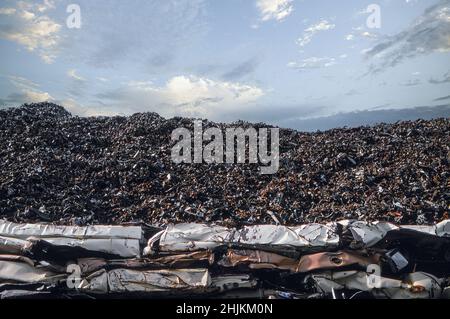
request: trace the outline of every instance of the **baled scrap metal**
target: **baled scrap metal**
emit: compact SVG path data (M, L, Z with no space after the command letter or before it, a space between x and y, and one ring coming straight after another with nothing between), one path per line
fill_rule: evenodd
M296 248L336 246L339 244L339 237L335 229L334 224L323 225L315 224L304 225L297 227L290 227L270 225L265 225L249 226L239 230L217 226L210 226L203 224L180 224L176 225L170 225L163 231L159 233L149 240L147 246L144 251L144 255L152 254L155 250L154 245L158 245L157 250L167 252L188 251L192 251L204 249L213 249L225 245L240 245L265 247L292 247Z
M101 258L81 258L76 261L81 270L82 274L89 274L97 271L101 269L112 270L110 269L122 268L139 270L160 269L188 269L196 267L201 268L207 267L212 265L214 261L214 255L211 251L205 250L206 251L188 252L183 254L163 256L151 258L128 259L108 260Z
M373 274L359 271L350 271L332 272L330 271L317 274L311 274L304 280L313 282L318 292L329 294L333 294L336 290L353 290L370 292L375 298L404 299L427 299L440 298L443 290L442 286L445 281L437 278L430 274L419 272L409 274L402 280L378 276L373 278Z
M445 220L435 225L426 226L422 225L412 225L400 226L401 229L407 229L434 236L443 237L450 237L450 220Z
M445 220L435 225L430 226L422 225L406 225L398 226L391 223L383 222L375 222L371 223L360 221L345 220L337 222L342 226L350 231L356 243L360 244L364 247L370 247L374 246L385 238L390 233L405 231L410 231L412 236L432 236L442 238L450 238L450 220Z
M21 262L29 265L33 267L35 266L35 262L31 259L27 257L18 255L9 255L3 254L1 255L0 256L0 261L8 261Z
M178 225L171 224L162 232L155 236L160 236L159 241L159 250L164 251L191 251L203 249L212 249L228 243L232 237L233 231L234 230L219 226L212 226L201 224L176 224ZM154 239L149 239L150 244L154 243Z
M337 247L341 242L342 232L337 229L342 228L350 233L356 243L360 243L364 247L372 247L385 238L388 233L401 230L408 230L415 231L418 235L427 234L439 237L450 237L450 221L446 220L434 226L399 226L385 222L376 222L372 223L350 220L344 220L336 223L320 224L309 224L293 227L270 225L264 225L248 226L241 229L227 228L220 226L201 224L183 224L171 225L150 239L143 255L149 255L155 251L155 244L158 250L167 252L184 251L192 251L204 249L212 249L225 245L238 245L253 246L257 248L266 247L289 247L302 248L311 247L322 248Z
M94 257L98 258L115 259L124 258L117 254L112 254L108 248L109 240L100 240L88 241L87 245L76 245L68 244L58 240L56 244L37 238L32 237L27 239L21 250L20 254L31 258L38 261L46 261L61 265L65 265L68 263L73 263L73 261L79 258L90 258ZM135 247L138 252L141 247ZM72 238L69 243L73 243ZM94 246L95 242L98 246ZM115 250L118 252L120 248Z
M40 224L18 224L0 220L0 251L20 248L19 243L23 248L26 243L28 238L33 238L42 239L51 244L58 246L80 247L92 251L97 251L120 256L125 258L140 256L140 244L143 239L143 232L141 226L89 226L85 227L69 226L63 226Z
M388 251L385 255L385 259L390 267L392 272L397 273L401 271L406 268L409 264L409 262L408 258L403 255L402 252L397 249L395 249Z
M178 295L195 294L214 295L237 290L242 290L255 289L258 285L258 281L254 278L247 274L232 274L213 276L212 277L208 269L197 268L197 269L158 270L144 271L139 271L127 269L117 269L110 271L101 270L89 276L81 284L79 288L83 291L106 294L156 294L161 293L165 295Z
M0 254L0 261L8 261L21 262L37 268L44 269L55 272L56 273L65 273L66 271L66 267L62 267L45 261L36 261L28 257L20 255L14 255Z
M26 260L19 258L7 260L2 260L0 257L0 283L13 283L17 282L22 283L53 283L61 281L64 281L68 274L54 272L53 270L46 267L37 267L37 265L30 264L30 262Z
M327 252L314 254L310 255L302 256L297 267L297 271L304 273L325 269L335 269L352 266L355 266L366 269L369 265L379 264L380 260L380 255L376 254L366 254L361 252L343 251L339 251L337 252Z
M408 285L408 289L386 289L385 293L392 299L436 299L442 297L443 289L442 285L445 281L444 279L436 278L434 275L423 272L416 272L408 275L404 280Z
M229 249L223 259L218 264L225 267L235 267L241 265L247 265L251 269L262 269L285 270L295 273L305 273L320 270L341 268L351 266L357 266L361 268L366 268L370 265L379 263L380 255L368 255L357 252L348 252L344 251L319 253L315 254L305 255L298 259L289 258L284 256L273 253L255 250L239 250Z
M329 271L310 275L304 280L307 281L312 279L320 292L331 293L333 289L336 290L341 290L343 289L368 291L376 288L370 285L371 281L369 273L355 270L350 270L348 271L335 271L337 272ZM402 280L380 277L379 278L377 289L386 288L401 288L407 286L400 281Z
M140 257L140 240L138 239L104 238L90 238L86 239L66 238L46 238L45 241L56 246L79 247L89 251L115 255L125 258L136 257Z
M118 270L113 270L108 273L108 284L110 292L115 292L119 293L128 292L152 292L176 290L194 290L204 288L210 285L211 279L207 269L190 269L143 271L138 271L126 269L116 269Z
M384 222L369 223L349 220L325 224L310 224L293 227L274 225L247 226L239 229L203 224L186 224L170 225L149 239L144 251L145 258L134 258L141 255L139 244L143 235L141 227L96 226L92 227L67 227L48 225L23 225L4 222L0 223L0 253L24 253L29 246L33 247L31 257L0 255L0 282L51 283L66 279L67 275L60 262L53 266L51 256L63 251L68 260L76 260L81 270L82 282L79 288L89 292L127 294L136 293L175 294L192 293L205 294L225 292L231 289L253 289L266 279L254 271L255 278L235 274L237 269L233 269L233 275L226 273L231 268L243 265L253 270L270 270L276 279L286 275L283 271L289 271L291 275L302 273L301 279L308 273L316 272L306 277L314 282L317 290L327 293L342 289L370 292L374 297L403 298L414 298L437 297L442 280L417 273L402 277L402 273L410 272L416 260L406 260L408 268L402 267L395 279L381 276L381 288L372 288L369 283L370 275L364 271L369 265L381 265L380 256L389 257L395 261L402 252L391 249L397 242L392 234L405 234L413 238L425 237L432 242L449 238L449 220L433 226L399 226ZM121 258L115 259L102 256L104 252L114 252ZM112 246L115 240L130 241L131 246L124 245ZM285 253L288 247L300 252L294 257ZM349 235L357 245L357 250L348 245ZM380 246L386 239L391 240L388 247ZM306 253L312 246L321 252ZM223 257L218 263L214 262L216 254ZM302 285L294 289L306 293ZM436 279L437 286L433 284L430 278ZM137 254L126 256L131 250ZM89 254L79 249L88 249ZM423 281L421 285L413 283Z
M0 236L0 254L21 254L23 248L27 243L27 241L21 239L9 237Z
M210 292L222 293L225 292L238 289L255 289L258 285L258 281L254 278L247 274L230 274L226 275L214 276L211 279L211 284L208 290Z
M77 264L79 267L81 274L81 275L85 276L94 273L103 269L107 267L109 262L108 260L101 258L81 258L77 260Z
M218 263L220 266L229 268L236 267L243 265L247 265L251 269L267 269L288 270L292 272L297 272L298 260L273 253L263 251L255 250L244 250L228 249L226 254Z
M383 239L389 231L398 229L398 227L392 224L383 222L379 223L370 223L358 221L347 220L341 221L338 223L348 228L356 242L361 243L366 247L372 246Z
M314 224L309 224L296 227L291 227L271 225L265 225L247 226L240 230L233 232L233 236L230 241L231 243L241 244L261 246L281 246L304 247L316 247L337 246L339 243L339 237L333 224L326 224L328 225Z
M9 222L4 220L0 220L0 235L21 238L33 237L48 238L56 238L60 237L65 238L111 238L134 239L141 239L142 235L142 228L139 226L87 226L83 227L73 226L64 226L48 224L20 224Z
M100 293L146 293L169 292L204 291L211 283L211 278L208 269L190 269L162 270L139 271L127 269L117 269L109 271L102 270L93 274L81 283L80 289Z

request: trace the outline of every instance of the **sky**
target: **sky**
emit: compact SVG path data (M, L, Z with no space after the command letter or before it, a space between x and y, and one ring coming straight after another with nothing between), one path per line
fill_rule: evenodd
M129 115L139 112L156 112L167 118L175 116L198 117L224 122L234 121L239 119L269 123L288 127L297 121L359 111L412 108L420 106L448 105L450 101L450 0L179 0L50 0L30 1L0 0L0 106L17 106L23 103L50 101L63 105L73 114L83 116L112 115ZM79 28L73 26L73 21L80 22ZM79 10L73 11L73 3Z

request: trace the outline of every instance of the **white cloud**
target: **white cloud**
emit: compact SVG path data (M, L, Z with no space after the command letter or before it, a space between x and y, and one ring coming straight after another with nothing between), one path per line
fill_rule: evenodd
M35 14L29 11L24 10L24 11L21 12L20 17L25 20L29 21L34 19L36 17Z
M77 70L75 69L70 69L67 73L68 76L72 79L77 80L75 81L80 81L84 82L85 80L85 79L77 74Z
M366 56L370 58L377 58L377 64L372 66L371 72L377 72L389 67L393 67L407 59L436 52L446 53L450 51L450 1L446 0L442 0L437 4L427 8L424 14L414 21L414 23L403 31L393 36L385 38L384 40L372 48L366 51Z
M85 110L92 115L112 115L120 113L129 114L140 112L154 111L166 117L178 116L199 117L220 120L222 114L240 111L247 106L251 105L265 94L264 90L258 87L234 82L227 82L192 76L175 76L162 86L156 85L152 82L138 81L132 81L123 87L96 95L101 100L108 100L107 104L112 107L90 107Z
M23 77L11 75L9 76L7 76L7 77L11 84L13 84L15 87L26 90L32 90L40 87L39 86L37 83Z
M61 29L61 25L56 22L43 13L46 11L55 7L53 1L46 0L42 4L38 4L22 1L18 1L15 8L6 8L0 9L0 13L6 15L2 25L0 25L0 38L15 42L23 46L31 52L37 52L42 59L47 63L51 63L56 56L57 45L61 42L59 33Z
M0 15L12 15L16 13L16 9L14 8L0 8Z
M262 21L267 21L272 20L281 21L290 15L293 11L293 3L292 5L293 0L257 0L257 8L259 9Z
M43 0L42 3L38 4L37 6L37 10L40 12L44 12L50 9L54 9L55 7L55 0Z
M377 39L378 37L379 36L375 33L367 31L365 31L363 27L355 27L357 28L353 28L353 32L347 35L346 35L345 39L348 41L352 41L358 39Z
M13 106L17 106L21 105L25 103L35 103L52 101L54 100L52 96L46 92L27 91L25 92L16 92L9 95L4 99L0 99L0 103L4 105Z
M321 21L308 27L308 28L303 31L303 35L297 40L297 43L302 47L306 46L308 44L312 41L312 39L317 33L334 29L336 25L331 23L326 20L322 19Z
M332 66L336 64L336 60L335 58L323 57L324 58L316 57L311 57L298 62L292 62L288 63L288 67L291 68L301 71L304 71L314 69L323 68Z
M33 103L44 102L53 100L53 98L50 94L46 92L28 91L26 92L22 92L22 95L23 103Z
M366 31L365 31L361 33L360 36L366 38L377 39L378 37L378 35L377 34Z
M25 103L33 103L49 101L55 100L49 93L41 91L39 88L39 85L32 81L23 77L10 75L6 77L12 85L19 90L10 94L6 98L2 99L0 97L0 103L15 106Z

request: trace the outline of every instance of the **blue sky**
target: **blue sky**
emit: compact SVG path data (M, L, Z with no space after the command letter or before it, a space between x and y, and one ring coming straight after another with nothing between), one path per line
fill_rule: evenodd
M62 104L75 115L110 115L154 111L166 117L178 116L201 117L219 121L233 121L239 119L268 122L281 125L302 119L358 110L388 109L438 105L450 102L450 0L344 0L127 0L60 0L20 1L2 0L0 4L0 105L16 106L24 102L52 101ZM82 24L80 29L67 27L67 6L72 3L79 4ZM372 14L366 11L371 3L380 7L380 28L369 28L367 18Z

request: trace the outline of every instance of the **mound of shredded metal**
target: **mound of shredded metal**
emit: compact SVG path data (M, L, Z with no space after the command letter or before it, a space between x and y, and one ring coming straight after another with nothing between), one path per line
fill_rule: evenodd
M16 222L50 222L67 225L118 224L129 222L144 222L154 225L185 222L210 222L231 227L261 224L293 225L349 219L365 221L381 220L402 224L435 224L447 218L449 207L449 186L450 122L448 118L429 121L402 122L397 124L334 130L309 134L285 129L280 130L280 171L274 175L259 175L257 165L174 164L171 159L171 132L180 126L193 130L193 120L181 118L165 119L154 113L138 114L128 117L107 117L85 118L72 116L59 105L41 103L0 111L0 217ZM203 121L203 127L218 127L249 126L249 123L219 124ZM255 123L256 128L266 126Z

